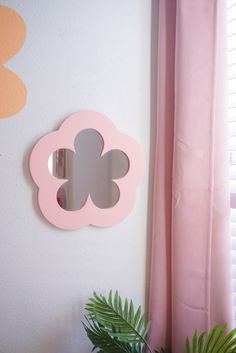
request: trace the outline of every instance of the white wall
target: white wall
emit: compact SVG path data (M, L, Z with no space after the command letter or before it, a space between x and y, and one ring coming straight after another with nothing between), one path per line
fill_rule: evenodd
M27 37L24 47L7 65L25 81L28 93L27 105L22 112L11 118L0 121L0 301L0 353L90 353L91 346L83 330L81 323L85 302L94 290L105 293L111 288L119 290L122 296L133 297L135 304L144 303L145 291L145 273L147 230L147 207L150 105L150 40L151 0L2 0L1 4L14 8L21 14L27 25ZM52 226L41 216L36 199L36 189L29 174L28 163L29 154L35 142L44 134L58 127L67 115L80 110L96 110L110 117L119 129L139 141L145 152L147 162L144 181L138 191L137 201L131 214L119 225L101 229L90 227L75 231L62 231Z

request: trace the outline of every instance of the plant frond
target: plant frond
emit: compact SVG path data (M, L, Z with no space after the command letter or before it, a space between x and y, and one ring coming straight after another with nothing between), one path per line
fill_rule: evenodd
M228 334L225 334L227 327L226 323L221 327L219 329L217 325L213 326L209 333L203 333L199 336L196 330L192 338L191 344L190 346L190 341L188 337L186 339L185 349L185 353L236 353L236 329L231 330Z
M119 341L116 337L112 337L99 326L99 325L92 321L92 323L90 322L89 321L87 326L84 322L83 324L88 337L94 345L93 350L99 349L98 353L133 353L131 346L129 344ZM136 353L140 353L137 351L133 352Z
M90 301L86 306L89 316L92 320L97 322L101 325L103 330L113 337L116 337L119 341L134 344L142 343L147 345L146 336L150 328L150 322L146 323L145 316L141 314L141 308L140 306L135 313L132 299L129 303L127 298L123 306L122 301L117 291L113 298L112 291L109 292L108 301L105 297L94 292L93 296Z

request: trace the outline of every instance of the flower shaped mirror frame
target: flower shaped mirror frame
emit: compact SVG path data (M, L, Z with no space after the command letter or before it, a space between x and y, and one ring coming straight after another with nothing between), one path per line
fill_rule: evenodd
M97 112L87 111L71 114L62 124L59 129L48 134L41 138L36 144L31 152L30 161L30 169L32 177L38 188L38 202L42 213L49 222L59 228L68 230L77 229L90 225L101 227L106 227L111 226L120 222L129 214L133 207L135 202L137 185L141 182L144 169L144 159L143 152L139 144L133 139L117 130L112 121L102 114ZM65 182L65 179L58 178L51 174L48 167L48 162L51 155L55 152L62 149L67 149L76 152L74 142L79 133L88 129L92 129L98 132L101 136L103 140L103 147L101 157L111 150L118 150L123 152L128 158L129 166L127 173L121 178L116 180L112 179L119 189L119 198L113 207L107 208L100 208L96 206L89 194L83 207L77 210L69 211L61 207L58 202L57 195L58 191Z

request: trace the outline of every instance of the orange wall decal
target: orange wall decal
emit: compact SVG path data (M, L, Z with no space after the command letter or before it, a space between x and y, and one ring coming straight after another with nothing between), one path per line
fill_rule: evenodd
M13 10L4 6L0 6L0 118L7 118L19 112L24 106L26 102L26 88L23 82L17 75L3 66L3 65L19 51L23 45L26 33L26 27L22 18Z

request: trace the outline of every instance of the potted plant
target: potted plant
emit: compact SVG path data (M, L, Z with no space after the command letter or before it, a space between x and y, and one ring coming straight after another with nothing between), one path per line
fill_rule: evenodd
M93 351L100 353L163 353L167 352L163 348L153 351L149 345L146 338L151 325L150 321L146 322L145 315L141 311L141 305L135 311L132 300L125 299L124 303L116 290L114 297L111 290L107 298L94 292L92 297L86 305L86 309L89 314L85 317L87 322L83 324L88 337L93 345ZM236 328L226 333L227 326L226 324L219 328L216 324L208 333L201 333L200 336L196 330L191 340L187 336L185 347L185 353L236 353Z

